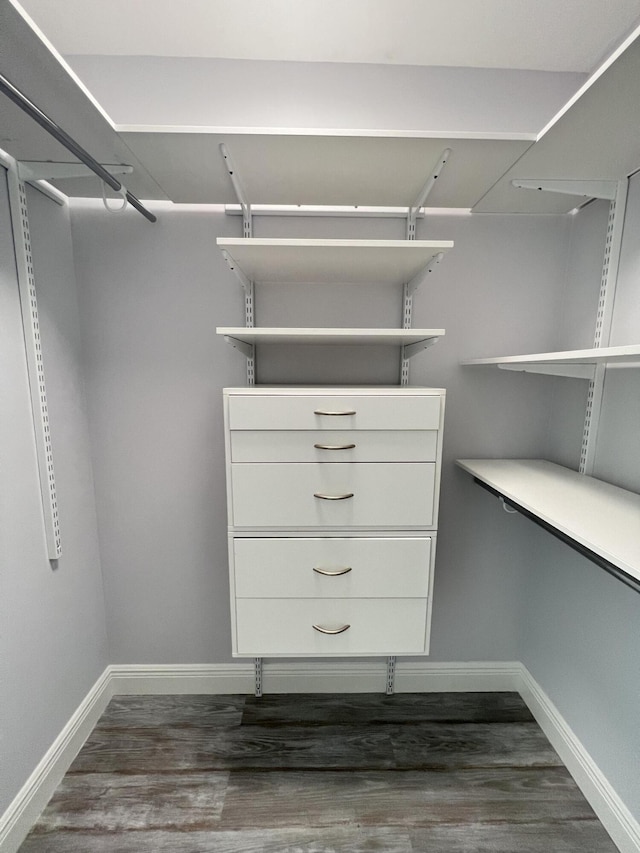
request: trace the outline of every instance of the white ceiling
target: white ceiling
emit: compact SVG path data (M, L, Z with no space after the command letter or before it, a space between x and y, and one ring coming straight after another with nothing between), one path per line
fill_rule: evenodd
M640 19L640 0L178 0L24 0L20 3L61 54L124 55L366 63L590 72L626 35Z

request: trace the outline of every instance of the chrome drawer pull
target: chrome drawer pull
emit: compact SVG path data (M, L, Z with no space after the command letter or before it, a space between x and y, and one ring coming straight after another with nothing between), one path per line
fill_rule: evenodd
M314 410L314 415L335 416L351 416L356 414L355 410L334 411L320 410Z
M344 632L350 628L350 624L346 624L341 627L337 629L327 629L313 623L313 629L321 633L331 635L336 635Z
M352 571L352 567L345 567L334 571L320 568L316 567L313 567L313 571L321 575L332 577L343 575L348 573Z
M347 493L339 495L331 495L319 493L314 493L314 497L320 499L333 501L344 500L349 499L354 497L354 493Z
M314 448L321 450L327 450L331 451L336 450L343 450L352 449L357 446L353 443L341 445L332 445L315 443Z

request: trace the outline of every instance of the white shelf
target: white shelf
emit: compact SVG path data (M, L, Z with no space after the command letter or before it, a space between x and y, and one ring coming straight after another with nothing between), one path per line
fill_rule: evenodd
M405 358L410 358L418 352L432 345L446 333L444 329L401 329L323 328L217 327L216 334L224 336L227 342L239 349L249 357L253 354L252 348L256 344L281 344L380 345L403 346Z
M577 544L601 560L604 568L620 570L636 581L640 580L640 495L543 460L501 459L461 459L456 463L466 471L565 539ZM633 588L640 589L640 584L632 583Z
M593 378L596 365L601 364L614 367L640 367L640 344L545 353L462 360L462 365L496 365L503 369L589 379Z
M332 282L361 284L376 283L402 284L411 281L439 261L438 257L453 247L453 241L395 240L293 239L223 238L218 238L216 245L228 255L230 265L235 264L249 280L259 283L328 283Z

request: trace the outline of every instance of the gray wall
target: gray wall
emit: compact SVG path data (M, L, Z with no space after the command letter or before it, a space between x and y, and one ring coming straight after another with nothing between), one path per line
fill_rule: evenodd
M63 554L57 563L49 563L46 552L21 319L7 197L6 170L0 167L0 426L0 619L0 683L3 691L0 706L0 814L5 810L107 664L104 604L98 554L92 481L80 364L79 332L68 212L33 190L28 199L58 496Z
M158 224L151 226L137 214L109 215L99 205L83 202L72 205L72 224L80 299L101 550L105 579L111 660L117 663L228 662L230 654L221 388L245 383L245 358L214 335L215 325L243 325L242 292L214 244L217 235L240 235L241 220L213 210L159 208ZM549 347L566 261L567 219L560 217L444 216L420 223L419 237L454 239L457 245L415 300L414 326L446 327L446 338L412 362L412 383L448 388L443 496L434 611L433 659L513 659L517 652L521 572L517 529L504 531L494 505L478 501L476 490L452 462L460 455L541 455L546 439L550 391L546 378L499 374L489 369L459 367L460 357ZM401 292L337 287L334 291L272 285L257 294L257 324L399 325ZM258 373L262 381L398 382L398 363L395 351L356 353L323 348L285 354L276 347L259 353ZM255 236L403 237L402 220L305 219L265 217L256 219ZM486 530L488 544L478 549L476 539Z

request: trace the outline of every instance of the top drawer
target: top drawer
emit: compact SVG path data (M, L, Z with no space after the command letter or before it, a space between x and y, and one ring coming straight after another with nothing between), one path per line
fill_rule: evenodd
M378 395L290 395L235 395L229 395L229 429L234 430L346 430L355 429L378 430L439 430L441 399L439 395L422 396Z

